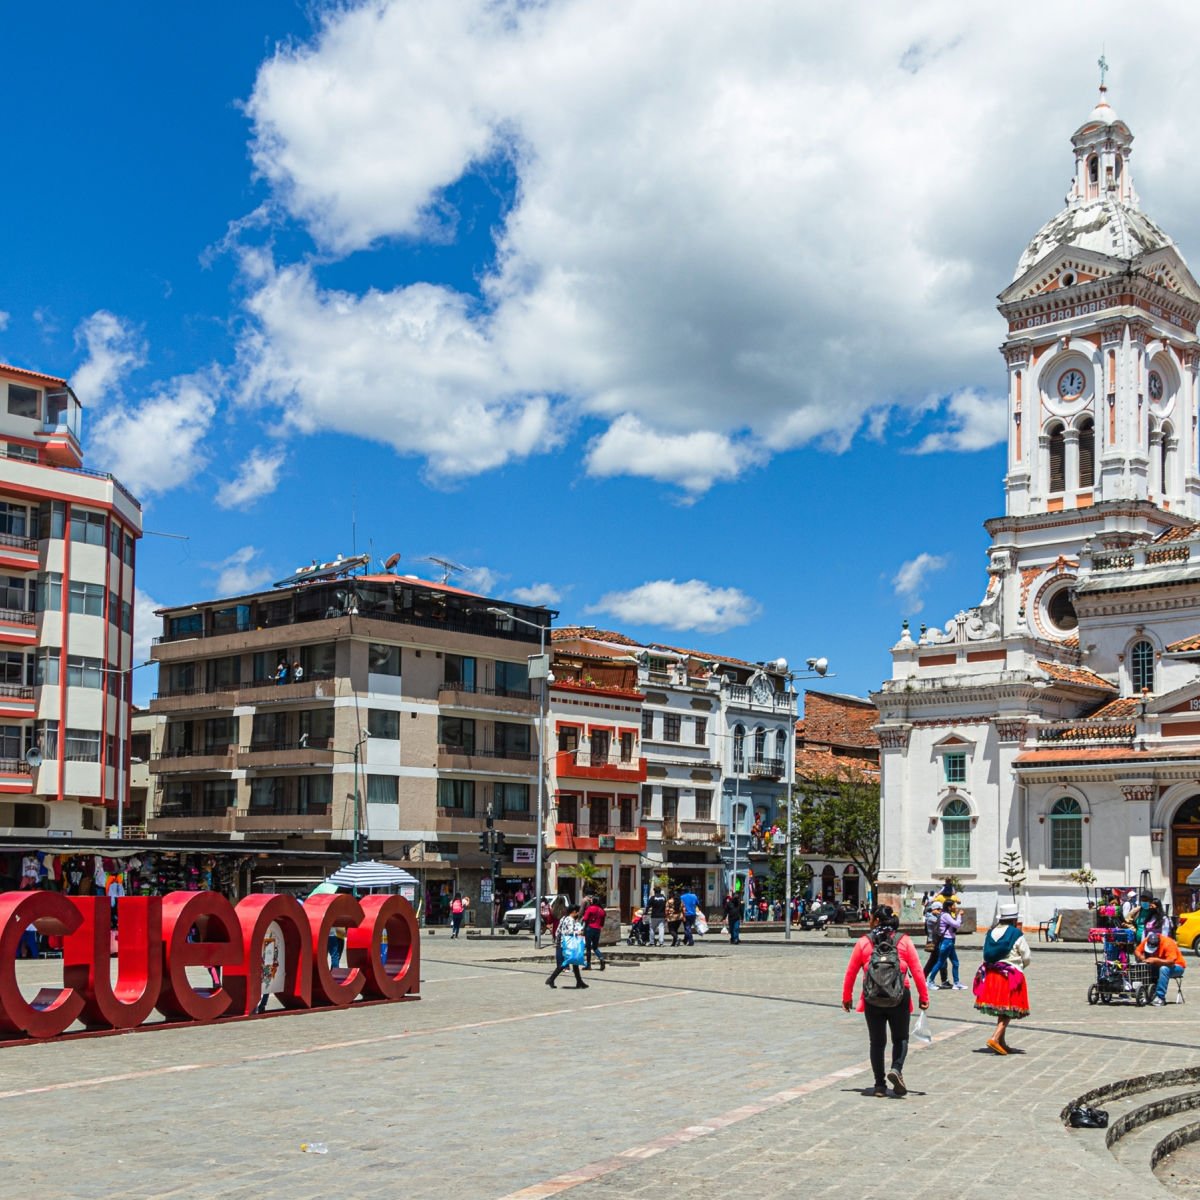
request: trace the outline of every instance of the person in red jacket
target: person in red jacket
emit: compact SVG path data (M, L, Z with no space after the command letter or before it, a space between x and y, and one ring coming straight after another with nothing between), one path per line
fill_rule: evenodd
M599 947L600 935L605 923L605 910L597 901L595 897L589 897L586 901L581 917L583 923L586 948L586 963L583 969L590 970L593 954L598 961L600 971L605 970L605 961Z
M845 1012L851 1011L854 985L860 975L864 975L864 993L859 996L858 1011L864 1012L869 1034L870 1058L875 1080L874 1097L887 1097L886 1082L890 1082L897 1097L907 1094L902 1072L908 1046L912 1001L908 979L915 981L921 1010L927 1009L929 1004L928 987L917 952L910 938L898 932L899 922L890 906L880 905L874 909L871 918L871 932L857 940L844 976L842 1001ZM896 1004L869 1003L866 998L867 972L877 949L889 953L893 948L898 961L903 993ZM892 1062L885 1082L884 1055L889 1029L892 1043Z

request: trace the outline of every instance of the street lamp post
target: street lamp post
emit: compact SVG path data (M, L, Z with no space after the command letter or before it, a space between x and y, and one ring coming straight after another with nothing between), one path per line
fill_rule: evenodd
M487 608L487 612L538 630L539 638L539 658L541 666L547 673L541 677L542 685L539 712L538 745L537 836L535 852L535 924L534 931L536 947L540 949L542 944L542 925L541 906L544 886L543 879L545 756L546 719L550 679L545 650L545 625L520 617L508 610L492 606Z

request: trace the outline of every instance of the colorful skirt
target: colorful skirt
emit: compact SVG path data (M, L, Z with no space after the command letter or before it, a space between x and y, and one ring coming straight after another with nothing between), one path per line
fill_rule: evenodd
M993 1016L1019 1019L1029 1015L1030 1008L1026 981L1023 971L1006 964L993 965L983 964L974 980L975 1009Z

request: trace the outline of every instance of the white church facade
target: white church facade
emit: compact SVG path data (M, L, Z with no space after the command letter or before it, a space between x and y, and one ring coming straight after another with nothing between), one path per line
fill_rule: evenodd
M892 649L893 675L875 695L882 760L881 898L902 903L953 874L984 926L1008 893L999 865L1007 851L1018 850L1026 869L1023 921L1032 926L1062 907L1081 907L1085 895L1071 873L1090 868L1101 887L1148 883L1177 913L1193 907L1187 876L1200 862L1200 461L1198 454L1200 288L1171 239L1141 212L1130 169L1132 134L1109 106L1102 87L1100 102L1072 138L1075 172L1066 207L1031 240L998 304L1008 330L1002 349L1008 377L1008 454L1005 515L985 522L990 541L984 600L938 629L907 630Z

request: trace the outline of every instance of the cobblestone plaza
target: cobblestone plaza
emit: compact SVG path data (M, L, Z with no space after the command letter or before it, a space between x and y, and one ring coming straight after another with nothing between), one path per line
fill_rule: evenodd
M422 1001L292 1017L8 1047L0 1055L6 1139L0 1159L7 1193L83 1197L325 1197L334 1195L495 1198L559 1195L662 1197L982 1195L988 1187L1018 1188L1026 1196L1166 1194L1141 1161L1105 1150L1103 1132L1064 1130L1057 1115L1068 1100L1111 1080L1200 1063L1194 1004L1159 1009L1087 1005L1094 970L1090 954L1037 948L1029 977L1034 1013L1011 1034L1022 1055L999 1059L983 1048L991 1022L973 1011L970 990L933 994L933 1045L909 1053L907 1098L872 1099L863 1018L842 1013L839 988L849 945L825 939L784 944L778 934L732 948L717 941L659 958L612 958L607 972L591 971L588 992L543 987L546 968L528 939L424 940ZM57 961L19 965L29 991L57 977ZM965 979L978 958L969 941L962 954ZM301 1152L304 1142L326 1143L324 1157Z

